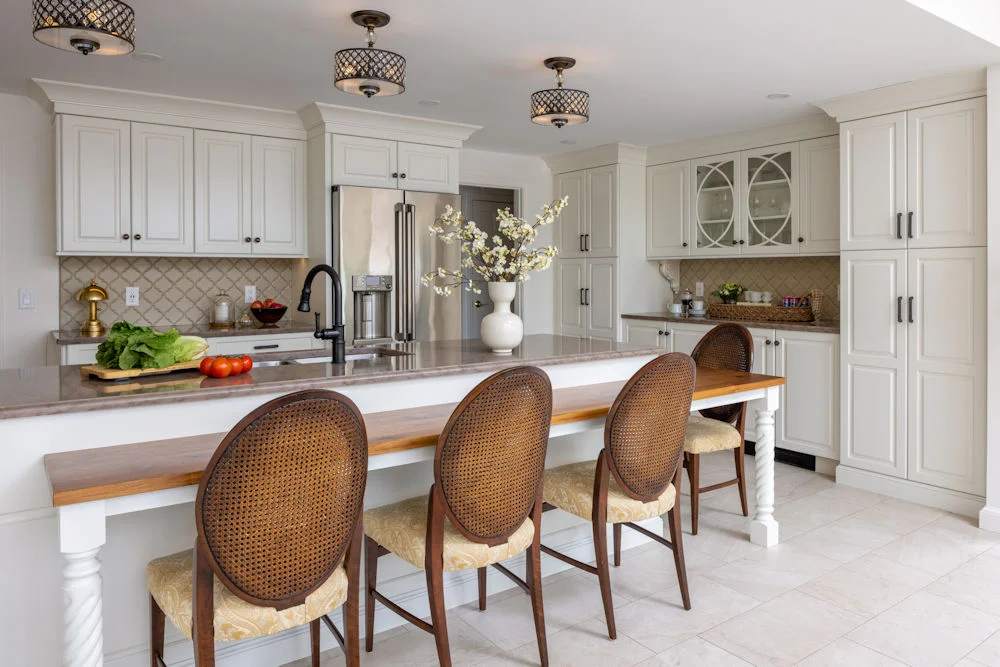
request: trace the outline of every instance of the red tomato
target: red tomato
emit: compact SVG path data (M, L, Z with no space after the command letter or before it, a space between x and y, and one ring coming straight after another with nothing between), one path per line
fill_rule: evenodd
M215 359L210 368L210 375L214 378L223 378L228 377L231 373L232 367L228 359L220 358Z
M227 360L230 364L231 368L230 375L240 375L243 371L243 365L241 357L228 357Z
M251 304L251 308L255 309L259 309L264 307L264 303L258 300L256 300Z
M246 373L252 369L253 365L253 361L252 357L248 355L244 355L242 358L243 366L243 372Z
M201 373L207 375L209 374L209 370L211 366L215 359L213 357L209 357L205 356L202 360L199 368Z

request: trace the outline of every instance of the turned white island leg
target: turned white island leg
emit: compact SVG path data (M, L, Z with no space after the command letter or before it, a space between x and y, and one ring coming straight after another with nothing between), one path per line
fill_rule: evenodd
M767 389L765 409L759 410L756 417L755 474L755 495L757 507L750 529L751 542L758 545L768 547L776 545L779 540L778 522L773 518L774 504L774 491L775 427L774 413L778 406L779 387L771 387Z
M102 667L103 661L102 582L100 572L99 552L105 541L105 509L103 500L59 507L60 549L66 561L63 570L64 622L63 667Z

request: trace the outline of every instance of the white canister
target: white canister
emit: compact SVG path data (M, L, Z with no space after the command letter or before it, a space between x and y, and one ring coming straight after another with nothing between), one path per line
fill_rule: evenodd
M765 291L761 293L761 297L760 301L763 303L770 304L773 299L773 293Z

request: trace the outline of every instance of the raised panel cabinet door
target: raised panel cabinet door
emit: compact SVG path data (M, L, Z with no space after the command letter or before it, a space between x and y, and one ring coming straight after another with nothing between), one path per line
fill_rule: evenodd
M987 349L986 248L909 250L908 273L909 303L907 317L908 323L908 479L977 495L985 495L986 441L986 360Z
M840 458L839 373L839 335L779 330L775 332L777 345L773 347L776 374L786 378L786 385L782 388L777 419L780 437L775 444L780 448L835 460Z
M207 255L250 255L252 251L251 218L251 183L252 141L250 136L232 133L195 130L195 253Z
M907 383L906 250L851 252L841 253L841 280L843 296L841 307L841 464L902 478L906 476L906 389Z
M779 255L796 254L798 250L799 223L798 208L798 143L792 143L741 152L743 175L741 191L741 205L743 212L738 240L745 242L740 245L741 255Z
M193 253L195 249L194 232L194 131L186 128L133 123L131 128L132 162L132 252L151 254Z
M679 352L690 355L700 340L710 329L712 325L704 324L697 324L677 323L671 322L669 325L671 343L673 352Z
M400 188L397 166L397 142L387 140L341 135L332 135L333 185L349 185L384 188Z
M976 246L986 246L986 98L978 98L907 111L908 205L906 225L909 248Z
M647 168L646 197L646 254L648 258L666 258L686 256L690 255L689 213L690 189L690 162L685 161L675 163L652 166Z
M587 335L587 329L585 297L587 263L585 259L560 259L556 261L557 321L556 323L558 334L583 337Z
M691 216L692 256L740 256L743 213L741 209L742 165L739 152L691 160Z
M126 253L131 252L131 178L130 149L131 135L130 122L62 115L59 119L59 200L60 252L83 254Z
M670 336L666 322L657 322L627 319L623 319L623 338L625 343L641 346L655 346L663 348L669 351L670 346L669 342Z
M617 256L618 214L618 166L612 165L587 170L587 222L585 231L585 249L588 257L612 258Z
M306 219L305 142L297 140L261 137L252 137L252 251L254 255L305 256L307 228Z
M840 134L841 156L841 203L840 207L841 223L840 250L868 250L905 248L907 244L905 235L906 189L907 178L906 171L906 111L843 123Z
M837 135L799 142L799 196L798 205L799 235L797 240L799 254L837 253L840 246L840 143Z
M569 172L555 176L555 194L556 198L568 197L568 202L555 225L558 237L558 247L561 257L571 258L585 256L584 235L586 231L587 207L587 182L586 171Z
M617 285L618 281L618 268L616 259L594 258L588 260L588 282L586 286L585 300L587 309L588 336L615 341L620 340Z
M397 164L399 176L398 186L407 190L459 194L459 150L454 148L399 142L397 148Z

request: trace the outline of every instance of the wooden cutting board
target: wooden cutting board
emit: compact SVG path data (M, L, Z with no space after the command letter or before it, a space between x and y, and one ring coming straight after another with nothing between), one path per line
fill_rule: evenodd
M202 359L197 359L157 369L143 369L139 368L126 370L106 368L97 364L81 366L80 371L84 377L92 376L102 380L118 380L153 375L158 375L180 371L190 370L199 368Z

